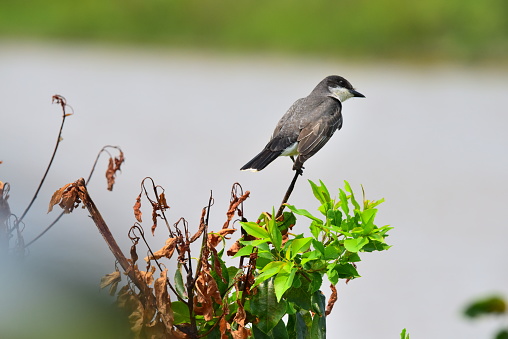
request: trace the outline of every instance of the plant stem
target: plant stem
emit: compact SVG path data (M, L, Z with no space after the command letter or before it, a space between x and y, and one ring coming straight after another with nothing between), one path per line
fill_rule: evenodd
M297 180L299 176L303 174L303 170L301 169L297 169L299 170L295 170L295 174L287 191L285 195L278 211L276 215L276 219L282 216L285 205L287 202L293 190Z

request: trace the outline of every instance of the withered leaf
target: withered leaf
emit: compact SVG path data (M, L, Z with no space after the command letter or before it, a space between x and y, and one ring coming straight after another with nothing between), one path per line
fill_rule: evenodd
M237 240L230 248L227 252L227 255L229 256L233 256L241 249L241 245Z
M110 157L109 160L107 169L105 174L107 181L107 189L112 192L113 188L114 184L115 184L116 172L121 170L121 166L124 161L125 161L124 156L122 151L120 151L119 156L114 158Z
M81 201L79 197L79 193L78 188L73 184L75 183L71 183L64 186L55 192L52 197L49 204L48 213L52 211L54 205L58 204L64 211L64 213L70 213L73 209L77 207Z
M121 274L117 269L114 273L107 274L101 278L100 284L100 288L104 288L108 286L110 286L109 293L110 295L114 295L116 291L118 284L121 280Z
M246 317L246 313L240 299L238 300L237 301L238 309L235 316L233 321L237 323L241 326L244 327L245 325Z
M236 230L237 229L233 229L225 228L227 229L222 229L217 232L209 232L208 235L208 241L210 245L210 246L215 247L219 244L222 239L230 239L226 237L226 236L235 232Z
M156 205L152 206L154 207L152 211L152 220L153 224L151 230L153 236L155 231L155 230L157 227L157 217L158 217Z
M154 281L153 274L155 272L156 268L153 266L151 266L149 271L139 271L140 274L143 280L147 285L151 285Z
M131 247L130 251L131 257L131 264L135 264L138 259L138 255L136 249L136 244L133 244Z
M134 206L133 207L134 211L134 215L137 221L141 223L142 221L142 213L140 209L141 207L141 192L136 199L136 202Z
M112 191L114 183L115 183L115 177L114 160L110 156L108 165L105 176L106 176L107 182L107 189L110 191Z
M241 326L239 326L239 328L235 331L233 331L231 332L233 339L246 339L250 337L251 335L251 330Z
M338 297L337 289L336 289L335 285L331 284L330 287L332 294L331 294L326 307L325 314L327 316L330 314L336 301L337 301Z
M171 307L171 302L169 294L167 288L167 269L161 272L160 277L155 281L154 286L157 308L162 320L164 324L167 329L171 329L173 325L174 320L174 316Z
M231 328L229 323L226 321L225 317L222 317L220 320L219 327L221 335L221 339L228 339L228 332Z
M169 260L171 258L173 254L176 247L177 242L177 238L168 238L165 243L164 248L163 246L160 250L153 253L153 256L151 255L145 258L144 260L148 262L148 261L161 258L166 256Z
M159 197L159 205L161 210L165 210L170 208L167 204L167 203L164 192L162 192Z
M229 209L227 213L226 212L227 218L227 219L223 226L224 229L228 228L229 224L233 217L239 205L249 197L250 193L251 192L247 191L242 196L238 197L236 196L231 200Z
M141 303L139 303L139 308L132 311L132 312L128 317L131 326L131 330L133 333L135 338L140 338L141 331L143 327L143 309Z
M196 281L195 289L196 293L195 304L195 309L197 314L203 314L205 321L210 321L214 315L214 311L213 302L220 305L222 304L222 300L220 294L216 281L214 279L207 270L203 269L200 273ZM200 307L197 303L201 303Z

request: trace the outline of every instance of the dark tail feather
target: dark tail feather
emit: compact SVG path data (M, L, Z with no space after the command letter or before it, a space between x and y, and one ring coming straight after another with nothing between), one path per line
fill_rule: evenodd
M241 170L244 170L259 171L263 169L269 164L277 158L282 152L280 151L275 151L275 152L268 149L265 149L261 152L241 168Z

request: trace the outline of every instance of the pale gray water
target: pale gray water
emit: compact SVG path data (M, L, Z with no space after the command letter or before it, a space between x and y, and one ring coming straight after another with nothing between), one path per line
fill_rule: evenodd
M0 180L11 182L11 208L19 215L36 188L51 154L60 122L60 108L49 103L53 93L65 96L76 112L65 122L64 139L52 171L32 213L26 218L25 241L31 240L56 214L44 215L51 195L58 187L87 175L98 150L105 144L120 145L128 158L113 193L105 192L104 159L89 190L125 251L131 246L125 234L134 221L131 210L142 178L149 175L166 188L172 221L183 215L195 226L212 189L216 202L211 215L212 224L219 229L224 220L231 184L237 181L252 192L245 209L249 219L279 203L292 176L290 160L279 159L260 174L242 173L237 170L263 147L277 121L295 99L306 95L327 74L342 74L368 98L350 100L344 104L344 126L322 150L306 164L304 178L299 181L290 202L311 211L316 206L306 179L322 180L334 191L347 179L358 192L363 183L369 199L387 198L380 208L379 223L394 225L389 242L394 247L387 252L368 255L358 266L363 278L339 286L339 300L328 322L330 338L396 338L405 326L414 338L487 338L497 325L491 321L468 323L460 315L461 309L470 299L497 291L508 295L508 229L504 216L508 202L507 117L504 101L508 90L508 72L439 66L414 68L408 66L334 63L312 60L191 54L123 49L111 50L87 47L0 44L0 109L2 130L0 137ZM31 248L28 264L64 273L65 279L97 284L101 275L114 270L113 260L102 239L81 209L66 218ZM158 230L154 247L162 246L165 232ZM8 319L0 328L9 328L8 311L0 309L0 319Z

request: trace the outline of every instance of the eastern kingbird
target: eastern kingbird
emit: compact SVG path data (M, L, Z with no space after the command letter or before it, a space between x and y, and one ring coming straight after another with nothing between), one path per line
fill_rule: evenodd
M352 97L365 97L364 95L356 91L348 81L340 76L333 75L327 77L320 82L308 96L297 100L279 121L269 142L261 152L240 169L256 172L262 170L279 156L289 156L294 160L293 170L302 171L304 162L320 150L328 141L336 131L342 127L342 102ZM297 155L296 160L292 157Z

